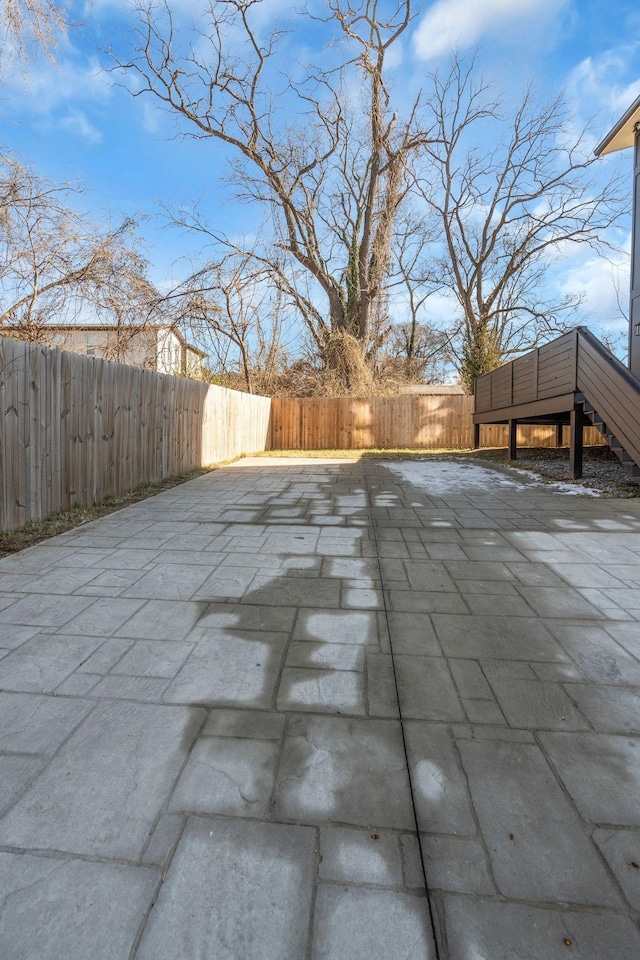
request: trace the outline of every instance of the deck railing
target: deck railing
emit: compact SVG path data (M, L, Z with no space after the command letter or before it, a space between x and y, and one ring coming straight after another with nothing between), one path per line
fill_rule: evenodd
M561 408L569 412L574 404L585 400L599 417L609 437L613 436L636 463L640 465L640 380L586 328L579 327L476 380L475 399L475 415L496 414L496 418L486 417L488 422L537 416L538 410L524 405L567 397L567 406Z
M611 432L631 457L636 464L640 465L640 380L623 364L587 329L578 328L577 372L576 381L578 391L583 394L597 412Z
M576 390L576 376L578 341L582 328L577 328L515 360L505 364L494 371L477 379L475 391L475 413L483 413L507 407L520 405L571 393Z

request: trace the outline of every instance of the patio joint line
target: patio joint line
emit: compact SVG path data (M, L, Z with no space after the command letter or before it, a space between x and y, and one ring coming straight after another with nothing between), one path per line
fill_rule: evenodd
M407 771L414 820L429 917L432 933L435 953L434 960L441 960L435 921L435 916L426 874L424 853L421 840L414 789L402 714L394 651L389 621L389 612L386 598L377 531L372 505L372 499L369 484L365 458L362 463L367 502L380 580L384 617L387 631L399 719L403 749Z

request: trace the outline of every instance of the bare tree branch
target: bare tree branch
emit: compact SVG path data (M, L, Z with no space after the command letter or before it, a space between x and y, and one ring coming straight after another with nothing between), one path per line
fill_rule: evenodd
M505 357L531 348L542 339L575 324L581 298L549 296L545 275L553 261L571 246L582 244L600 252L608 247L607 230L618 222L622 209L623 190L617 177L603 184L597 180L581 136L571 138L567 128L568 112L561 95L549 104L540 104L529 88L509 122L487 83L476 75L474 60L467 63L455 56L447 75L433 77L434 89L429 105L436 134L427 148L428 163L419 186L443 239L439 270L444 285L453 292L461 308L462 320L454 346L461 378L471 392L475 378L498 365ZM472 145L483 141L481 126L489 121L494 147L485 148Z
M48 0L0 0L0 76L3 72L7 62L13 55L22 63L28 63L36 51L41 51L52 61L60 38L66 33L70 23L69 14L64 4Z
M106 229L95 224L72 208L70 200L77 189L67 184L55 184L29 171L10 155L0 153L0 326L11 327L12 335L36 341L46 336L46 325L51 322L61 323L80 317L93 320L104 318L120 327L143 324L156 318L162 300L146 276L146 263L136 248L133 220L127 220L115 229Z
M407 200L417 159L429 140L429 131L423 127L421 99L414 100L405 116L394 110L386 77L388 52L406 31L411 19L411 0L361 0L353 4L340 0L330 1L324 26L332 29L345 54L341 61L325 67L310 66L299 81L283 65L280 47L283 35L277 27L266 38L256 29L256 0L228 0L210 5L195 35L175 26L168 4L139 8L138 56L118 66L137 76L135 95L151 93L179 118L184 135L220 140L231 150L233 179L240 198L265 206L273 225L273 247L262 256L275 287L297 306L321 356L332 336L341 333L357 341L363 358L370 353L375 338L372 319L385 298L398 213ZM307 292L309 279L318 291L311 298Z

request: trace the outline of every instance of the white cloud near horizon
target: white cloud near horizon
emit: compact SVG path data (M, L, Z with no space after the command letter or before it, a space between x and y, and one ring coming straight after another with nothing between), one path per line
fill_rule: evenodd
M420 60L431 60L448 53L452 48L473 46L488 36L499 40L522 39L531 27L538 29L547 22L555 20L571 0L496 0L476 0L472 6L468 0L438 0L428 7L413 37L414 49Z

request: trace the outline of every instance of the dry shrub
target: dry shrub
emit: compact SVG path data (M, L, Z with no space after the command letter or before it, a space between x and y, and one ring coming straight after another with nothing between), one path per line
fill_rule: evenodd
M425 382L421 365L386 356L378 359L375 366L363 355L361 344L351 335L342 331L332 333L323 352L323 362L310 359L302 359L278 371L266 371L254 368L251 373L252 384L255 392L262 395L282 398L343 397L359 398L398 395L401 387L409 384ZM215 383L239 390L246 390L246 379L238 372L215 377Z
M367 393L371 390L374 378L370 367L365 359L362 343L346 331L338 330L330 334L325 345L322 358L326 367L323 372L328 382L333 380L343 395L362 395Z
M371 375L362 381L355 387L347 388L343 380L332 371L318 368L306 361L300 361L280 373L267 375L258 371L252 372L252 381L255 393L265 396L284 398L306 398L321 397L332 398L345 397L364 398L399 395L401 385L411 382L399 377L389 378ZM219 385L246 392L246 382L240 374L229 374L216 377L214 382Z

